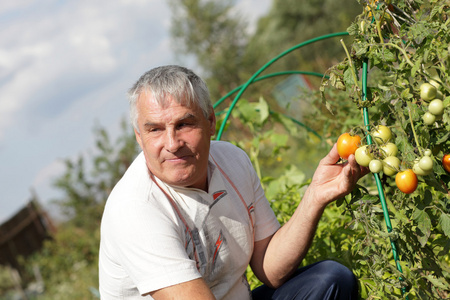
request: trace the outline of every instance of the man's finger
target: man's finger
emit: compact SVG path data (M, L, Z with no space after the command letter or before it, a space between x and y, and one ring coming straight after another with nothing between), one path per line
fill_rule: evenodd
M331 165L335 164L339 161L340 157L337 150L337 144L335 143L329 153L321 160L321 164Z

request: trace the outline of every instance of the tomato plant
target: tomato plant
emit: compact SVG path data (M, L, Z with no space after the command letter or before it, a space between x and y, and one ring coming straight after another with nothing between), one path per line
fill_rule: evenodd
M365 7L347 30L353 38L352 44L340 42L347 57L328 70L329 79L324 79L321 92L332 86L348 96L356 107L366 113L359 126L371 138L375 145L374 159L383 159L383 171L363 181L367 193L360 189L347 196L343 204L354 220L354 224L361 224L369 235L354 242L364 244L355 247L361 256L359 275L370 280L359 280L363 298L399 298L405 296L420 299L450 299L450 266L444 258L450 251L450 168L447 156L450 152L450 54L450 6L448 1L440 0L423 1L417 0L383 1L373 2L358 0ZM393 143L399 150L395 156L383 149L389 143ZM397 246L395 252L388 241L381 247L380 242L387 235ZM358 116L342 116L343 123ZM386 216L376 213L389 210L388 223ZM370 197L375 193L378 197L377 201ZM364 20L363 31L360 26ZM364 266L370 271L363 271Z
M406 194L408 194L413 193L416 189L418 184L418 180L416 174L410 169L408 169L397 173L395 180L396 184L400 191L401 191Z
M358 148L359 147L361 142L361 138L357 135L353 135L349 133L344 133L338 138L337 143L337 150L341 158L346 159L352 154L355 154L355 152Z

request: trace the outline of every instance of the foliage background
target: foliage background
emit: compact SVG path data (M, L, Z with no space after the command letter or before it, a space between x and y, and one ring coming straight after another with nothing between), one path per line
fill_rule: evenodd
M422 61L412 67L403 64L402 52L380 46L379 31L387 29L384 1L379 8L374 1L354 1L352 6L343 0L307 1L275 0L268 15L260 19L254 35L245 34L246 21L233 8L233 1L170 0L174 10L172 30L174 45L178 45L181 59L192 55L200 66L202 75L210 86L212 98L217 99L244 82L271 58L296 44L324 34L348 30L352 35L342 39L350 51L358 73L364 54L371 59L370 90L372 96L370 114L373 122L382 122L393 127L402 153L416 153L410 134L410 121L407 105L390 105L401 87L406 99L417 97L418 82L425 78L412 76L412 70L420 70ZM395 232L387 233L377 192L371 177L367 176L359 182L360 188L346 198L330 205L324 212L311 248L302 265L325 259L334 259L351 268L358 276L362 299L385 299L402 298L401 287L407 286L410 299L446 299L449 294L449 235L448 231L449 195L442 184L448 188L449 176L437 165L438 179L422 178L417 192L410 196L399 193L390 178L382 177ZM320 139L294 122L287 115L292 113L290 107L279 107L271 91L283 78L277 78L254 84L247 90L235 109L222 139L231 141L246 150L260 176L268 198L280 222L286 222L297 206L316 166L342 132L361 128L362 122L357 85L350 75L349 61L338 39L331 39L300 49L270 67L270 71L291 70L327 71L332 80L325 81L320 92L321 79L310 79L316 90L301 90L292 102L301 102L303 124L318 133ZM121 137L111 142L107 131L98 124L94 128L97 139L91 156L80 156L77 161L66 160L66 173L54 183L66 196L55 200L67 216L53 239L47 242L42 252L24 260L23 284L34 280L33 267L38 266L45 283L45 293L30 297L38 299L93 299L97 298L99 226L102 210L108 194L139 151L130 126L124 120ZM405 36L413 37L429 28L427 23L440 25L442 37L448 30L448 8L443 1L398 1L397 6L409 13L417 4L424 9L416 17L422 25L409 32L410 26L403 26ZM435 157L449 151L447 140L426 133L429 129L417 128L422 140L441 146ZM436 49L436 31L428 31L414 49ZM390 240L395 240L399 246L404 274L399 274L393 261ZM7 299L14 298L10 292L12 282L0 279L0 293ZM227 99L217 110L219 119L218 125L231 100ZM252 288L261 284L248 269L248 277ZM434 53L434 57L441 57L448 40L439 40L442 52ZM418 118L424 111L415 109L417 126L422 125ZM407 53L413 62L420 50ZM383 32L393 40L403 35ZM442 9L432 16L431 4ZM430 23L430 18L447 16L447 22L437 19ZM0 269L0 278L8 278L6 271ZM386 63L393 55L397 60ZM373 13L377 22L371 23ZM450 82L444 70L446 83Z

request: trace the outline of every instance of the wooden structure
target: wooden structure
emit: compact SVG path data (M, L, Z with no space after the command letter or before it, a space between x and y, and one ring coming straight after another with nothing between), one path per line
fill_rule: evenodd
M45 211L41 209L36 199L33 199L13 216L2 224L0 226L0 265L7 265L13 268L20 270L19 264L17 260L18 256L26 257L42 247L44 240L50 238L55 231L55 229L50 219Z

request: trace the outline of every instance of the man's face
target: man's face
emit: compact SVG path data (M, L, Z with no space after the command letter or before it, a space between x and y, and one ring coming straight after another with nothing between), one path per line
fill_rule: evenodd
M159 105L150 92L143 91L137 100L138 122L139 133L135 130L136 138L144 153L148 169L157 177L164 182L171 185L197 188L207 190L207 168L211 137L215 132L215 117L212 111L208 120L199 107L190 108L177 103L172 97L168 98L168 105L163 107Z

